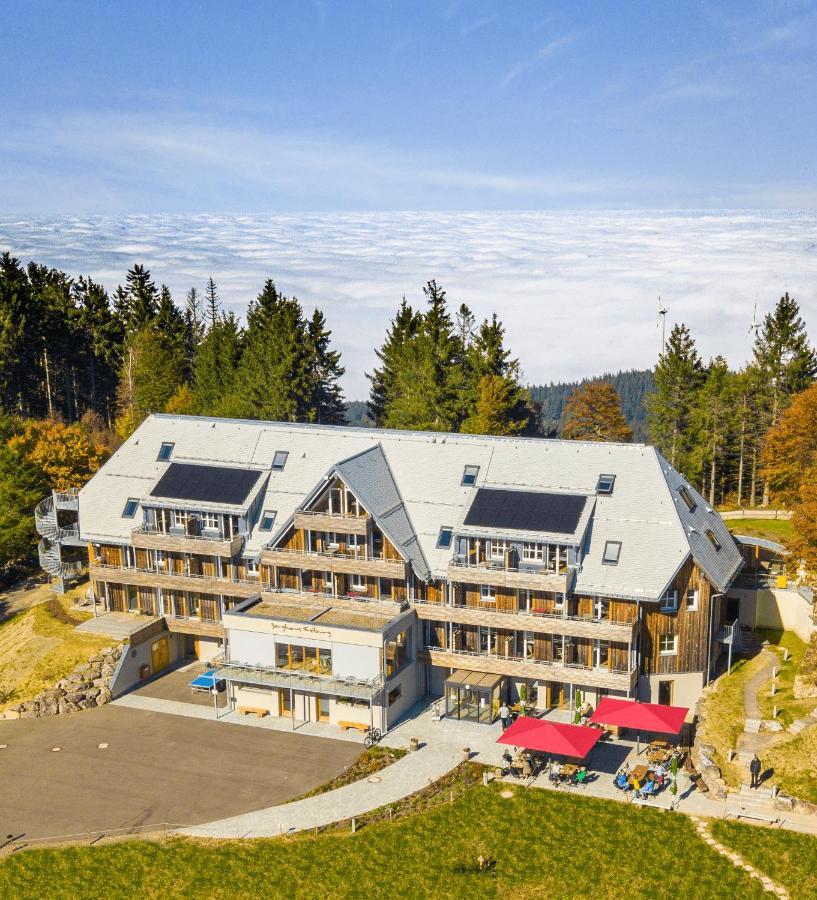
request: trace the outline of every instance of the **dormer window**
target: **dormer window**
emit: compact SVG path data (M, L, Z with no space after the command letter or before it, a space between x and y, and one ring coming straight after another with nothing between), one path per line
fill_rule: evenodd
M275 520L276 512L272 510L264 510L260 520L259 529L261 531L267 532L271 531Z
M607 541L605 544L602 560L603 565L617 565L619 561L622 544L620 541Z
M440 530L437 543L437 548L442 549L447 549L451 547L453 536L453 530L451 527L443 526Z
M613 490L616 476L613 474L603 474L599 476L596 489L597 494L609 495L613 493Z
M289 454L288 451L279 451L281 450L275 452L272 467L273 471L283 471Z
M479 466L473 465L466 465L464 468L461 484L464 486L472 486L476 484L477 478L479 471Z
M163 442L160 447L157 459L159 461L169 461L172 455L173 450L175 446L173 442Z
M683 486L678 489L678 493L690 512L693 512L696 508L697 504L688 487Z
M721 545L713 531L707 528L706 535L716 552L721 550Z
M677 612L678 608L678 591L675 589L668 589L661 598L660 605L660 610L663 612Z
M139 504L139 500L135 498L129 498L126 502L122 514L122 518L133 518L137 510Z

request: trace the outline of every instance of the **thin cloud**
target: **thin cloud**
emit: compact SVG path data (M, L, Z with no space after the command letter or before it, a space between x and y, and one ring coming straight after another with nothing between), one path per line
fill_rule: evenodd
M464 37L477 31L491 24L498 19L498 15L495 11L464 25L460 29L460 36Z
M547 59L557 54L575 42L575 35L566 35L554 39L539 48L534 55L520 61L507 72L499 84L502 89L506 88L521 75Z

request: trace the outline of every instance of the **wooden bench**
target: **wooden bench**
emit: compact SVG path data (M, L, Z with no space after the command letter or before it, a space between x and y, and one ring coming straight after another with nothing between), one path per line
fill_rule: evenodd
M368 730L369 726L363 723L346 721L338 721L338 726L344 730L352 729L356 729L362 733L364 733Z
M244 715L254 714L258 718L262 718L270 714L267 708L244 706L239 706L237 707L239 714Z
M778 815L772 810L766 810L757 808L754 804L747 804L735 798L727 798L725 819L731 816L736 819L745 818L765 822L772 825L782 826L782 821Z

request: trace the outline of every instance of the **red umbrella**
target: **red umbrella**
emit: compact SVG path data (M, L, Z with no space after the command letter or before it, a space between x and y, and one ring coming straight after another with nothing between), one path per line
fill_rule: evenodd
M497 742L562 756L584 758L602 736L601 730L582 726L549 722L528 717L521 716L498 738Z
M641 703L631 700L606 697L602 698L590 719L592 723L628 728L641 732L654 732L668 734L679 734L689 711L689 709L659 704Z

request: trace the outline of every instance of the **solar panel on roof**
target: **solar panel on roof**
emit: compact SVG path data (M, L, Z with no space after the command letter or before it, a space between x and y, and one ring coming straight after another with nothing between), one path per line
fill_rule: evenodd
M150 493L152 497L224 504L238 506L243 504L258 480L260 473L256 471L207 465L171 463Z
M511 490L479 488L463 523L467 526L478 526L523 531L571 534L575 532L586 502L585 496Z

